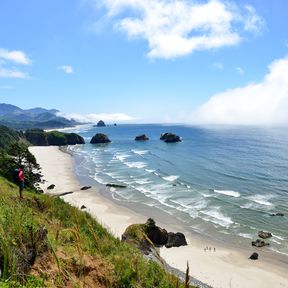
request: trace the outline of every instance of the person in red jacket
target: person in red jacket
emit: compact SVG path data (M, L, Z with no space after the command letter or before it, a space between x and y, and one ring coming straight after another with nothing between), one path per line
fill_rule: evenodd
M19 177L19 192L20 200L24 199L23 194L24 185L25 181L24 170L24 165L20 165L19 170L18 179Z

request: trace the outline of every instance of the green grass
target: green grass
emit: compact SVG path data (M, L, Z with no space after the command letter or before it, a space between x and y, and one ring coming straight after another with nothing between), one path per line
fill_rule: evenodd
M102 226L87 213L81 211L69 205L59 198L53 198L44 194L38 195L28 190L24 192L25 201L19 201L17 187L13 184L0 177L0 262L1 272L0 287L124 287L160 287L164 288L175 287L188 287L183 284L174 276L168 273L155 262L146 260L136 248L115 238Z

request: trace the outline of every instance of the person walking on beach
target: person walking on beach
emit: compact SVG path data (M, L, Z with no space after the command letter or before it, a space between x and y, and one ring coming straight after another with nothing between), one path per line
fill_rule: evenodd
M24 170L24 165L20 165L19 168L18 178L19 180L19 192L20 200L24 199L23 194L24 185L25 181Z

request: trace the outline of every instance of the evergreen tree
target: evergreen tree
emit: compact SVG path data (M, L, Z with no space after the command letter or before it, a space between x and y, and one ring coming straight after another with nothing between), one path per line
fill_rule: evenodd
M24 165L25 183L26 186L32 188L36 188L38 183L40 183L42 178L41 171L40 167L35 158L33 154L30 153L26 144L19 142L14 142L8 146L5 150L0 150L0 174L11 181L13 181L13 171L21 165Z

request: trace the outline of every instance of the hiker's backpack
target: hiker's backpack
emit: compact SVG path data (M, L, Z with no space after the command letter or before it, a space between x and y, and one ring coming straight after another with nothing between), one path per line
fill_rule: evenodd
M19 181L19 169L17 168L13 170L13 179L14 183L19 183L20 179Z

